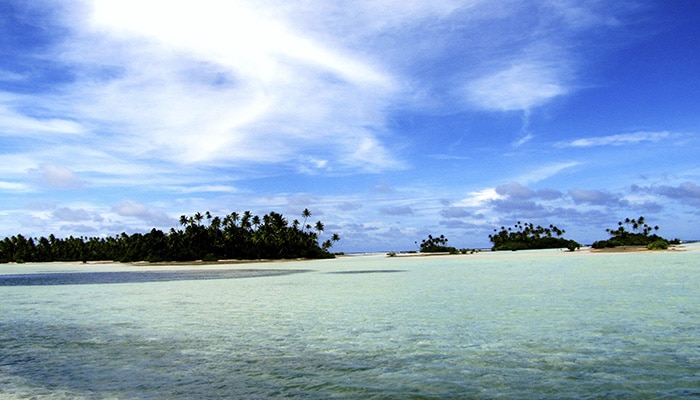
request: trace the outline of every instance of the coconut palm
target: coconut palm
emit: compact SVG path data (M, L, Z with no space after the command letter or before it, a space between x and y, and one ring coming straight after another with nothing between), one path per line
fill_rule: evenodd
M301 214L304 219L303 221L303 225L309 229L310 229L309 225L306 223L308 218L313 214L306 208L302 211L302 214Z

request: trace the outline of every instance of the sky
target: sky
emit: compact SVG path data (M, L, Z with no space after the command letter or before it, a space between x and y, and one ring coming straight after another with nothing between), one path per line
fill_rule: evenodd
M101 0L87 1L0 0L0 237L22 234L29 237L107 236L178 227L179 216L207 211L220 216L248 210L259 216L275 210L293 221L306 207L326 225L321 240L339 233L334 252L415 251L422 238L443 234L457 248L488 247L492 230L521 221L564 228L566 238L585 243L607 238L605 228L614 228L620 220L642 216L665 237L700 240L700 2L693 0L664 1L488 0L229 1Z

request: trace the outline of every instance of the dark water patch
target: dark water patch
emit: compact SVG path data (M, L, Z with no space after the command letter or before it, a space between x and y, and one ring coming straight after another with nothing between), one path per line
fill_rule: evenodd
M406 270L401 270L385 269L383 270L355 270L337 271L327 273L329 274L361 274L382 273L391 273L406 272Z
M293 269L239 269L235 270L209 270L165 271L126 271L104 272L79 272L57 273L23 274L0 275L0 286L40 286L63 285L104 284L133 283L180 281L191 280L203 280L226 279L280 276L306 272L311 270Z

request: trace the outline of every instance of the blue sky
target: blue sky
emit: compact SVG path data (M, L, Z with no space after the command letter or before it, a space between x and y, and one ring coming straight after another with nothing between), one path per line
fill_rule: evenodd
M429 234L445 235L456 247L488 247L488 234L495 228L521 220L565 228L565 236L586 243L605 238L605 230L626 217L643 216L666 237L700 240L700 3L696 1L420 1L400 0L343 2L273 1L9 1L0 2L0 235L104 236L176 227L179 215L207 211L223 216L233 211L280 212L292 220L306 207L327 226L325 234L338 233L342 238L333 249L346 252L409 250Z

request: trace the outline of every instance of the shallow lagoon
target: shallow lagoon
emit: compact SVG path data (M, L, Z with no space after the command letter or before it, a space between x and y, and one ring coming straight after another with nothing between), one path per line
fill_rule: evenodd
M698 398L700 387L700 246L687 244L686 251L603 254L545 251L430 257L392 258L376 255L314 261L207 266L154 267L111 265L50 264L0 265L0 274L34 273L47 283L8 284L9 276L0 277L0 392L3 398L71 399L236 398L380 398L384 399L515 398ZM120 283L107 282L87 273L132 273ZM81 281L54 281L61 275L82 272ZM157 279L142 279L154 269L164 273Z

